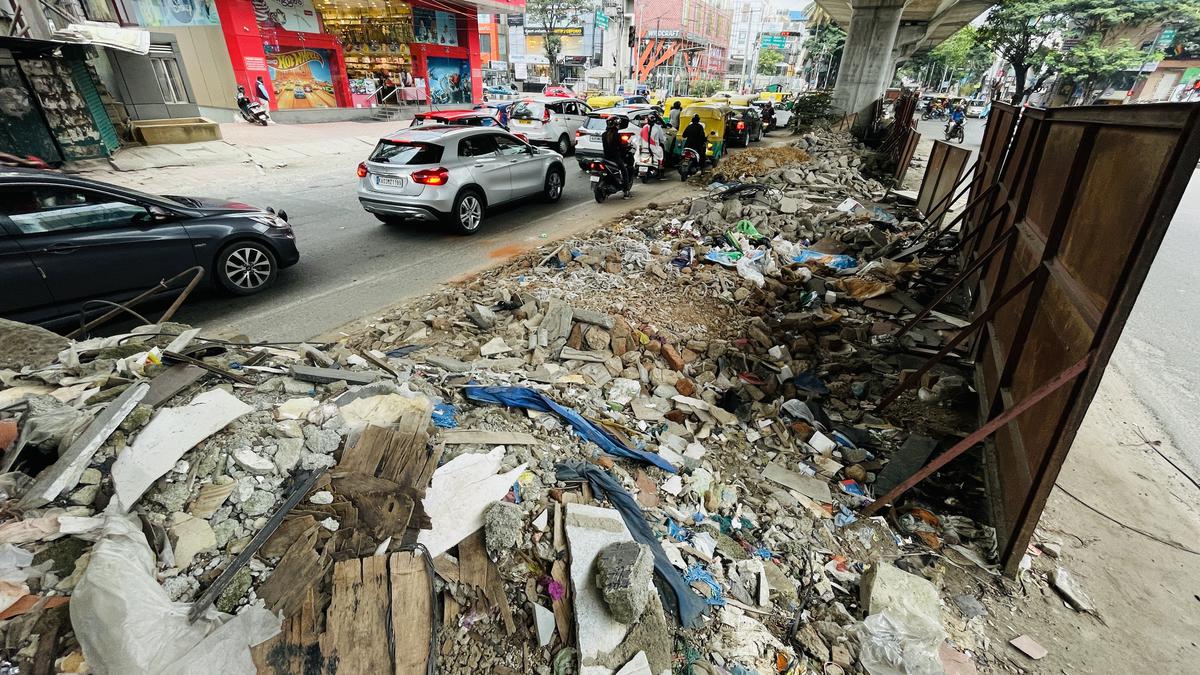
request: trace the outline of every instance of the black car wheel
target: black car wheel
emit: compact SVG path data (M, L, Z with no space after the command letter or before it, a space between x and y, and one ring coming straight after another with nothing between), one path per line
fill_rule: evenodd
M568 155L571 149L571 145L568 136L564 134L565 135L560 136L556 145L556 151L564 157Z
M274 282L278 272L278 264L272 251L265 245L252 241L239 241L223 249L216 259L214 274L218 282L223 289L235 295L249 295L259 292Z
M547 174L544 184L543 196L546 201L552 203L557 202L561 197L563 193L564 179L564 171L559 167L555 166L550 168Z
M450 224L461 234L471 235L477 232L484 216L484 206L481 194L474 189L468 189L461 192L455 200L449 219Z

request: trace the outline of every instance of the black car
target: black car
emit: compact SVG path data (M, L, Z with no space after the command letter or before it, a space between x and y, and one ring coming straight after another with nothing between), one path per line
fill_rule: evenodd
M250 295L272 285L280 269L296 264L299 258L292 229L284 214L224 200L154 195L50 171L0 168L0 311L2 317L30 323L53 324L77 315L83 303L95 299L122 302L192 267L203 266L206 276L220 289L235 295Z
M731 106L732 118L726 127L726 140L729 145L739 145L745 148L750 142L761 140L763 133L763 126L761 114L756 106Z

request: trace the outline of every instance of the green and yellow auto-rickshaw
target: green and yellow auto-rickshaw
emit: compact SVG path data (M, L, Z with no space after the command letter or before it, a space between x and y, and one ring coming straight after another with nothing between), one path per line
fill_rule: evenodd
M587 105L593 109L609 108L621 105L625 97L618 95L599 95L589 97L586 101Z
M693 116L698 115L704 128L708 142L707 147L707 156L714 165L724 156L726 149L725 135L727 125L732 114L730 107L725 103L710 102L695 103L685 106L680 117L680 134L691 123ZM673 153L676 157L682 157L683 150L685 145L680 135L680 141L676 143Z

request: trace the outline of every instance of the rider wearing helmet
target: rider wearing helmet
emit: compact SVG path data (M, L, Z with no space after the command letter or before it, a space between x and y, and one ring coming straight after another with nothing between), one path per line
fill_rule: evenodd
M619 167L625 198L631 198L632 177L630 168L627 162L628 148L625 142L620 138L620 130L623 126L623 119L613 115L606 121L606 128L601 137L604 160L613 162Z

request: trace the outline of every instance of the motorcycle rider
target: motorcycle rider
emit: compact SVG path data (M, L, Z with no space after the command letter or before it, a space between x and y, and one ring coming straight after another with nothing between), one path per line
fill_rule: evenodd
M624 195L624 199L631 199L632 173L628 163L629 147L620 139L621 118L614 116L607 119L606 128L601 137L603 156L604 160L613 162L619 167Z
M945 133L948 139L954 135L958 128L964 124L965 118L965 113L962 104L956 104L951 107Z
M707 160L707 147L706 132L697 113L682 133L685 143L685 147L695 150L699 156L699 169L704 170Z
M763 131L773 129L775 124L775 109L772 101L768 100L762 114Z

